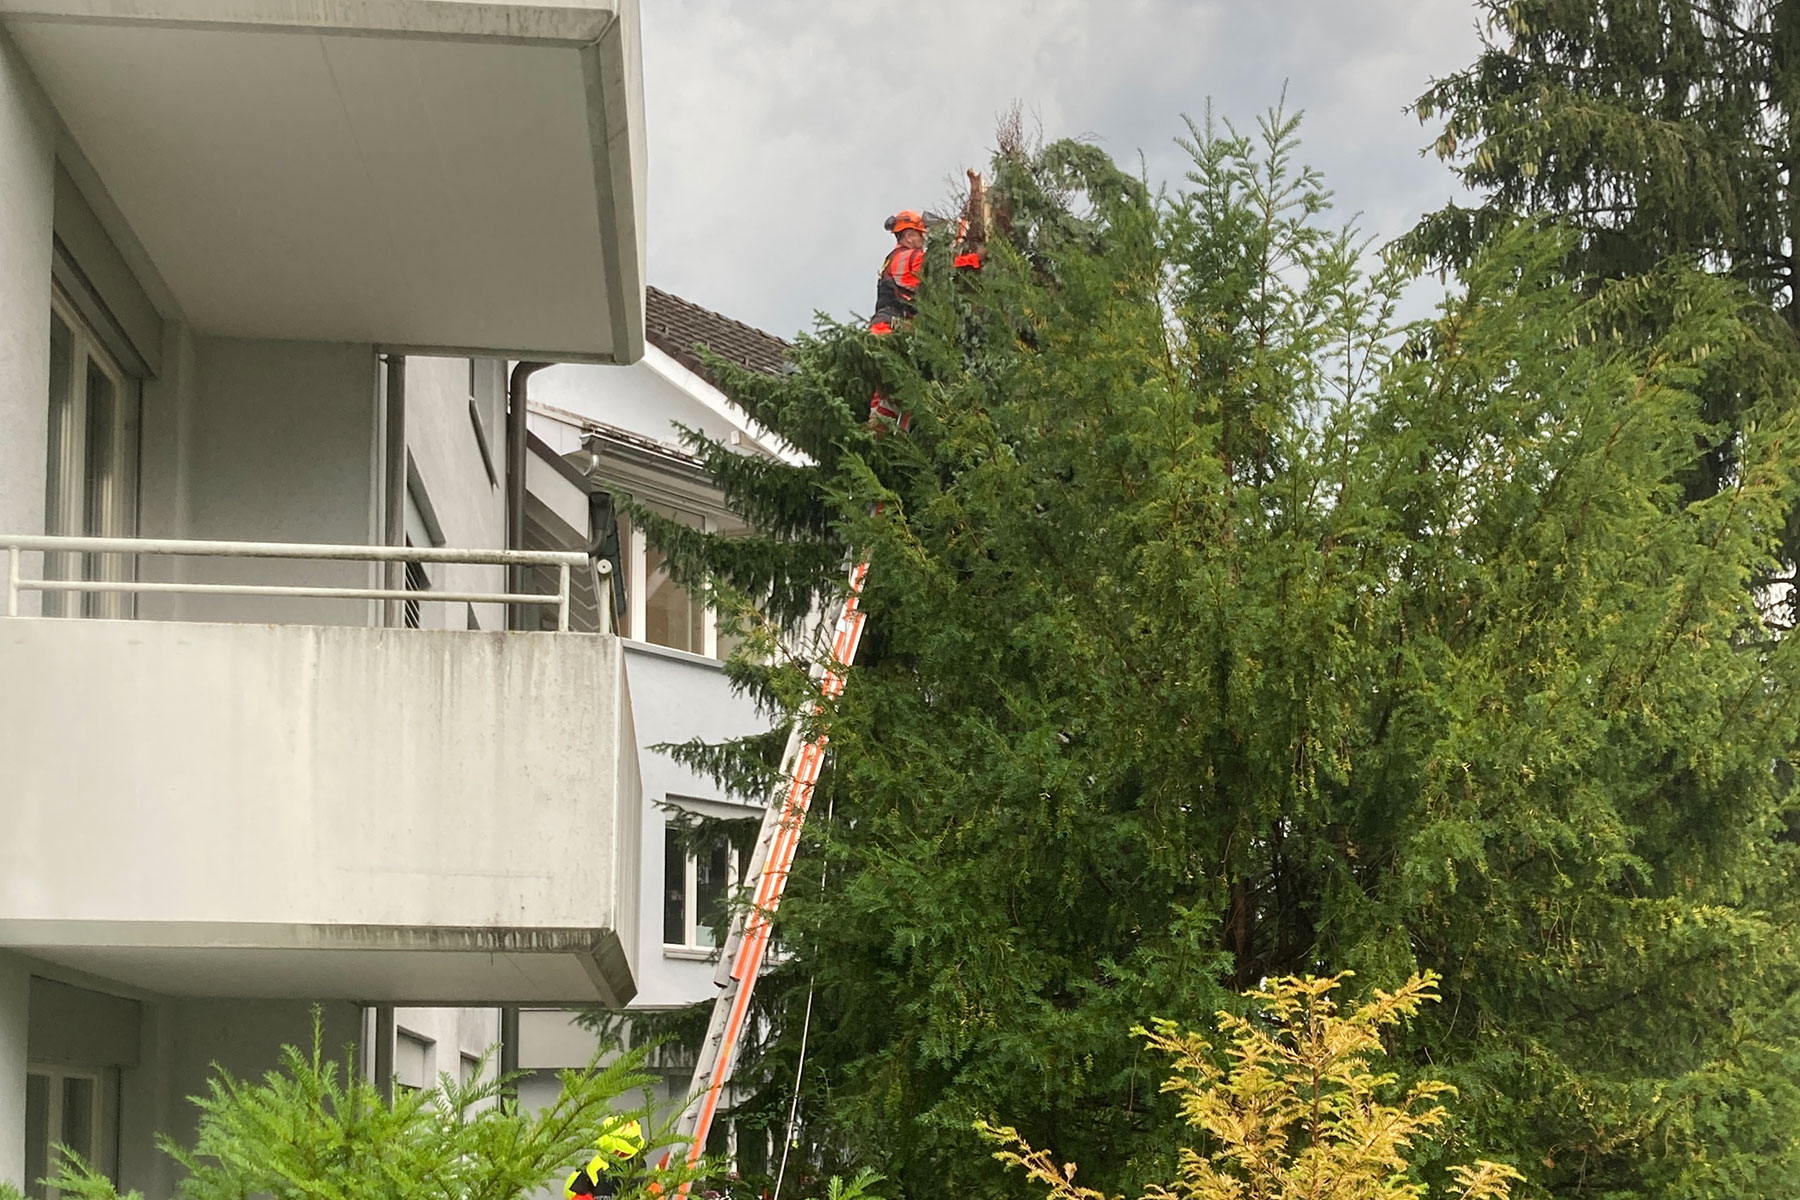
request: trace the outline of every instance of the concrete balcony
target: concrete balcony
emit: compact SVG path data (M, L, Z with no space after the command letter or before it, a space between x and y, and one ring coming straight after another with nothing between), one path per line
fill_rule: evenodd
M55 111L58 163L147 293L140 314L117 314L154 356L157 320L179 315L204 335L353 344L546 359L633 362L643 355L645 147L636 0L330 0L0 0L0 27ZM0 154L8 171L9 223L36 215L21 198L51 180Z
M170 996L335 998L416 1003L624 1004L636 992L641 784L620 641L610 635L25 618L0 621L0 787L6 798L0 850L0 946Z

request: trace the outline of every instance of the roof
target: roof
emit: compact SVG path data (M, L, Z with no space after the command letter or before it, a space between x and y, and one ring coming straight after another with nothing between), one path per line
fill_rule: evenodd
M718 382L694 347L703 346L721 358L762 373L783 374L787 368L790 345L782 339L652 286L646 288L646 340L710 383Z

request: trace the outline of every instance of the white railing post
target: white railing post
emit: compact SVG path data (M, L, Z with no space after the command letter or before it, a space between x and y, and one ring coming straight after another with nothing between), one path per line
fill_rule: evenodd
M571 583L570 564L565 561L558 566L557 628L559 632L567 632L569 628L569 619Z
M616 614L614 604L614 589L612 583L612 565L610 560L590 558L589 562L597 602L598 616L598 632L607 635L615 633Z
M21 567L21 554L19 546L8 546L8 561L6 607L6 614L9 618L18 616L18 586Z

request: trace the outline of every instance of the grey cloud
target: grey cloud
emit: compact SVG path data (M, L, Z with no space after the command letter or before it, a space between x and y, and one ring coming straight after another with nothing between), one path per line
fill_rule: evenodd
M964 167L984 164L996 117L1017 100L1041 122L1046 137L1090 135L1122 162L1134 166L1141 151L1154 181L1179 181L1185 163L1172 140L1207 101L1246 128L1287 89L1289 107L1306 109L1304 158L1325 171L1342 216L1359 211L1366 231L1389 238L1453 193L1455 181L1440 164L1418 156L1430 133L1403 111L1430 78L1459 68L1475 53L1474 13L1465 0L1194 0L983 0L982 4L919 0L899 9L879 5L769 0L754 6L703 0L650 0L643 9L650 166L650 278L666 288L782 335L809 324L815 308L842 319L869 310L874 273L889 243L880 221L895 208L936 205Z

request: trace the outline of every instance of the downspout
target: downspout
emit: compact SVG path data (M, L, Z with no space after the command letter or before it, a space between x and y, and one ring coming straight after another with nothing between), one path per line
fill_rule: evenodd
M528 443L527 405L527 383L529 376L553 364L531 361L520 361L514 364L509 379L506 439L507 477L507 549L525 550ZM515 565L507 569L508 590L517 594L525 590L526 574L524 569ZM507 628L514 630L526 629L526 606L508 606ZM529 614L535 622L536 611L531 609Z
M394 1060L396 1033L395 1024L395 1007L391 1002L374 1005L373 1082L383 1101L391 1105L394 1098Z
M533 361L519 361L514 364L509 377L506 437L507 517L507 549L523 550L525 546L528 444L527 382L530 376L552 364ZM516 1085L512 1080L518 1069L518 1044L519 1010L517 1006L507 1006L500 1009L500 1070L504 1093L516 1097ZM507 590L518 594L525 590L525 570L517 565L507 568ZM507 629L524 630L527 611L524 606L512 605L507 607ZM531 620L536 621L536 610L530 610Z
M520 1007L507 1005L500 1010L499 1072L502 1083L502 1094L517 1101L517 1077L520 1071Z

